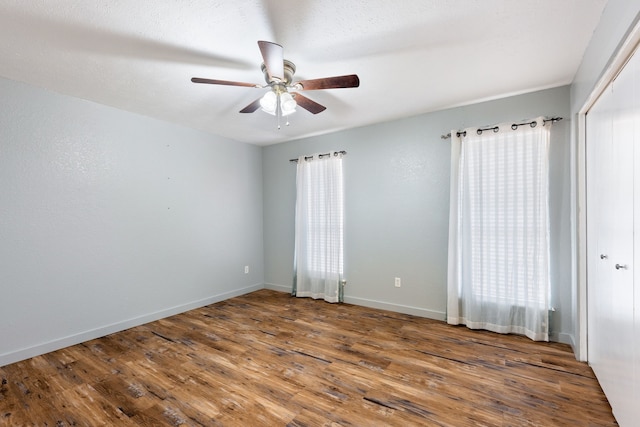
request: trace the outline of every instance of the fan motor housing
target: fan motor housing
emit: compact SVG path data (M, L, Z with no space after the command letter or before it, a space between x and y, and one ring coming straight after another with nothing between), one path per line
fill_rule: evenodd
M295 74L296 68L294 63L290 61L285 59L283 64L284 74L284 79L283 83L287 86L289 86L293 79L293 75ZM263 62L261 65L261 71L263 72L264 76L266 82L271 85L275 81L270 81L268 73L266 69L266 66Z

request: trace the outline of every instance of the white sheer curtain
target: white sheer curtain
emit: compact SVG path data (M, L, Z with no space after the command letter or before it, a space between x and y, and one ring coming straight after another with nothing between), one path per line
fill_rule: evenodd
M485 130L479 136L476 128L465 130L466 136L452 134L447 322L453 324L464 324L473 329L485 329L500 333L516 333L523 334L534 340L548 341L548 318L550 290L549 253L548 159L550 127L541 117L534 119L536 126L522 125L513 130L511 124L498 124L499 131Z
M295 296L323 299L329 302L339 302L340 281L343 273L343 242L344 216L342 154L337 152L326 155L301 156L297 162L295 232L295 259L293 292Z

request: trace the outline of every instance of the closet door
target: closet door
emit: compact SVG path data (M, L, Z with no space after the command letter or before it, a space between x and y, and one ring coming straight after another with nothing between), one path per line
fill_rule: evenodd
M610 244L610 218L608 212L612 202L611 191L614 181L612 165L612 119L613 95L610 86L587 114L586 166L587 170L587 257L588 293L588 356L589 362L604 389L609 389L608 379L614 376L607 371L607 362L610 358L608 351L615 343L615 337L608 333L613 324L609 320L613 307L613 298L609 290L612 279Z
M609 397L616 417L620 425L625 426L637 425L638 402L634 400L634 239L634 138L639 129L636 128L638 100L636 96L636 84L640 55L634 55L613 83L613 87L612 156L613 185L611 189L612 202L608 209L608 217L611 236L610 256L608 266L612 274L612 278L609 291L613 300L613 306L610 315L611 328L608 333L616 340L608 350L608 365L614 384L609 387Z
M640 192L633 183L640 180L634 173L635 151L635 140L640 141L639 111L640 55L634 55L587 115L587 142L588 304L588 339L589 361L612 406L614 414L621 426L633 426L640 417L637 390L637 350L634 311L634 267L640 246L635 246L634 229L640 232L640 221L635 221L634 212L640 217L640 210L633 209L640 200Z
M634 59L632 63L634 67L633 72L635 76L635 108L633 114L635 118L634 123L635 128L633 149L634 167L633 176L634 184L634 258L633 264L636 269L640 266L640 53L636 52L635 57L639 57ZM632 398L635 403L635 421L640 420L640 312L640 269L638 274L632 271L634 278L633 302L634 310L634 333L633 342L634 366L632 375L634 384L634 390Z

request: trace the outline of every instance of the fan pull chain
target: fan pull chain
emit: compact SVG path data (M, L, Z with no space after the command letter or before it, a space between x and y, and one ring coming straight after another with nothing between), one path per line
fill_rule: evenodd
M281 120L283 116L282 112L281 103L281 98L279 93L277 96L276 112L277 120L277 129L280 130L281 128ZM289 127L290 123L288 119L288 117L286 117L286 121L285 125Z
M281 128L280 122L282 113L281 106L281 102L280 95L278 92L277 97L276 113L277 119L277 129L280 130Z

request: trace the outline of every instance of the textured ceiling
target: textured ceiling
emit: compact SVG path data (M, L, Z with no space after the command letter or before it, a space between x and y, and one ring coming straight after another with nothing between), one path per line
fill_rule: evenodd
M180 124L249 143L264 145L418 114L464 104L563 85L570 84L607 0L301 0L3 0L0 4L0 76L46 88L53 91ZM192 84L191 76L264 84L258 40L272 41L283 45L285 57L297 65L294 81L354 73L360 75L360 88L304 92L308 97L326 106L327 110L315 116L301 109L290 117L290 126L277 130L275 118L261 111L246 115L237 112L262 94L266 89Z

